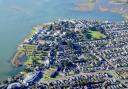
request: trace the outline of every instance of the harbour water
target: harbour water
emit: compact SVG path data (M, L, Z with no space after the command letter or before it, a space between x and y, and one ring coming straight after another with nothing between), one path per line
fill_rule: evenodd
M7 77L14 75L18 72L20 71L20 69L12 67L10 61L16 50L17 45L26 37L27 37L28 33L30 33L32 27L38 24L59 19L89 19L94 20L92 19L101 20L119 21L123 20L123 17L120 15L115 13L109 12L102 12L94 10L95 11L85 12L81 12L73 10L71 9L74 7L75 3L77 3L81 0L0 0L0 80L4 80L8 78Z

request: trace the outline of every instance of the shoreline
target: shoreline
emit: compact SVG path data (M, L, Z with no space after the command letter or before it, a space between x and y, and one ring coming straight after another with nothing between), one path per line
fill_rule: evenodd
M123 5L124 3L128 3L128 1L126 0L108 0L112 3L118 4L122 3Z
M112 8L110 11L109 8L101 6L100 5L99 9L101 12L105 12L109 11L115 13L120 14L124 19L125 20L127 21L128 19L128 15L126 13L128 12L121 11L120 8Z
M11 62L12 66L17 67L21 66L22 65L21 61L23 60L22 57L25 56L25 53L23 53L19 54L19 52L15 52L15 53L12 59L11 58Z
M20 67L18 66L23 65L22 60L25 60L21 58L24 56L28 56L27 55L24 51L21 52L18 50L19 46L24 44L26 39L29 39L29 34L30 36L33 32L33 28L35 31L35 33L38 32L40 27L43 28L41 27L46 27L50 24L53 24L53 22L49 23L40 24L38 25L33 27L31 32L29 33L28 37L27 37L22 41L20 45L18 45L17 50L14 54L11 60L11 64L15 67ZM128 17L127 16L127 20L122 20L124 21L128 21ZM37 29L38 29L38 30L37 31Z
M20 50L23 49L23 45L25 41L27 39L31 38L31 36L32 36L36 33L33 33L37 30L34 28L38 26L34 26L33 28L32 26L32 29L30 33L29 33L25 39L23 39L23 40L17 47L16 51L11 59L11 63L13 67L20 67L18 66L23 65L22 62L23 59L22 58L23 56L27 56L25 52L23 51L22 50L20 54ZM22 44L22 47L19 46L21 46Z
M101 12L107 12L107 11L119 14L123 17L126 22L128 20L128 16L127 12L128 12L127 6L122 7L124 6L120 6L123 4L122 3L124 3L125 4L127 2L123 2L121 3L121 2L120 3L112 2L112 0L109 0L108 3L107 2L105 6L104 6L101 4L99 0L95 0L94 2L87 2L85 1L75 4L73 9L72 10L83 12L94 11L92 10L97 10ZM118 0L120 1L122 1L120 0Z
M115 44L115 40L119 41L117 43L122 39L124 39L123 41L127 40L127 35L125 32L126 28L122 31L122 27L126 27L127 27L127 23L123 22L121 24L119 23L112 23L108 21L97 22L98 20L97 21L77 20L62 20L57 22L57 21L53 24L48 25L44 27L44 23L43 25L38 25L35 29L33 33L33 30L30 34L34 33L31 38L27 38L20 44L22 45L18 45L17 50L11 62L17 67L21 64L22 56L24 55L28 56L27 58L27 62L24 63L26 70L25 68L15 76L13 77L8 78L7 83L3 83L4 87L8 87L13 84L14 84L17 79L17 83L21 85L29 88L29 84L34 81L30 76L34 73L34 78L39 78L39 80L37 80L32 84L33 86L44 81L43 79L47 80L48 82L54 78L55 79L62 77L69 76L73 74L74 75L78 74L78 72L74 71L65 71L65 69L61 70L57 70L58 66L62 67L65 66L68 68L68 66L71 62L75 65L76 62L78 65L75 70L79 67L86 69L90 69L89 70L85 70L79 69L79 73L86 72L92 73L91 69L95 70L92 72L105 71L112 71L112 70L116 71L117 67L121 67L122 65L117 62L118 66L113 66L115 65L108 60L107 61L107 56L110 54L105 54L106 52L103 51L104 54L99 55L100 54L95 54L95 51L98 52L98 48L93 50L94 52L91 51L93 47L97 47L93 45L95 45L99 44L99 47L103 48L104 44L106 48L109 44L111 46L109 51L107 51L108 53L113 52L113 56L115 53L112 51L116 49L114 47L111 52L111 47ZM92 65L90 64L84 67L79 64L79 61L83 62L82 58L87 58L85 57L89 57L91 58L89 59L84 59L86 63L90 63L90 59L92 63L96 61L96 65ZM65 53L59 52L61 50L56 47L58 46L57 42L60 43L59 45L63 47L65 44L66 49ZM73 39L68 38L67 35L71 33L69 32L79 34L75 36L79 39L75 42L76 37L72 37ZM120 33L117 40L116 37L113 41L113 31L115 31L115 33L119 31L121 32L121 36ZM82 28L76 26L81 25L84 27L86 25L85 31L82 31ZM74 47L71 47L71 44L76 44L77 42L81 42L79 46L79 44ZM123 45L125 46L121 46L122 48L121 52L123 51L124 53L127 46ZM80 50L79 51L76 57L79 59L74 60L76 56L73 56L76 51ZM98 25L100 24L101 29L97 28L93 23L97 23ZM46 37L51 37L53 36L54 40L52 39L47 40ZM45 43L40 44L40 40L45 41L46 41L46 45ZM99 62L103 61L105 65L101 66L102 62L99 66ZM57 72L57 77L51 77L54 75L51 75ZM57 56L56 60L52 59L48 59L54 57ZM62 42L62 40L66 40L66 39L70 40L66 42ZM54 41L58 39L55 37L61 37L58 41ZM84 51L77 49L76 48L76 47L80 47L79 48L84 50ZM68 29L65 24L69 24ZM90 54L86 54L91 52L92 56L92 58ZM66 54L63 56L59 56L61 54ZM87 49L83 49L83 44L84 46ZM111 30L111 34L105 34L110 32ZM104 60L100 59L104 56ZM52 63L48 61L53 60L53 62ZM79 29L79 32L76 31L76 29ZM111 38L108 37L108 40L106 36L110 36ZM54 53L55 56L52 56L52 53ZM51 68L53 68L56 70L51 70ZM111 27L107 29L108 25L109 26ZM122 53L118 54L122 56ZM127 65L123 65L124 68ZM98 66L101 69L97 69ZM55 51L52 51L56 49L56 54ZM95 28L90 28L92 26ZM67 28L66 33L65 32L65 28L66 30ZM63 63L63 65L58 64ZM62 59L58 58L62 57ZM69 56L64 56L66 55L68 55ZM67 58L71 57L70 59ZM66 60L64 59L68 59L69 60ZM89 35L90 33L91 37ZM80 39L83 38L83 40ZM51 42L51 43L48 42L52 41ZM105 49L108 50L108 48ZM120 48L117 49L120 50ZM73 64L72 67L74 67ZM41 73L40 74L40 75L37 74ZM61 26L60 28L58 27ZM61 33L59 32L62 31ZM122 37L121 39L119 38ZM55 44L53 43L56 42ZM125 53L124 56L126 55ZM88 56L83 56L86 55ZM65 60L64 62L63 59ZM25 80L28 79L30 80ZM25 85L28 84L27 86Z
M49 24L52 24L52 23L44 23L44 24L39 24L33 27L33 26L31 31L28 35L17 47L17 49L16 51L11 59L11 63L13 67L19 67L19 66L22 66L23 64L22 62L25 59L21 57L27 56L26 52L20 50L25 49L23 48L23 45L25 43L26 40L31 39L32 36L37 33L36 32L38 32L41 27L45 27L48 26ZM21 45L22 45L22 46ZM20 47L21 46L21 47Z

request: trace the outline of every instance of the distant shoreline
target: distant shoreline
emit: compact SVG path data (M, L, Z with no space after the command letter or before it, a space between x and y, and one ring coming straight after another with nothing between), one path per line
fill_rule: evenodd
M124 12L117 8L113 8L110 10L106 7L101 7L99 8L101 12L111 11L110 12L121 14L120 15L126 19L124 20L128 20L128 17L127 12Z
M123 3L124 1L124 4L126 0L122 0L122 1L123 2L121 3L117 3L111 0L108 1L108 5L107 3L106 6L100 4L99 1L100 0L95 0L92 2L91 2L88 0L88 2L81 2L76 4L73 10L85 12L83 11L87 12L85 11L91 11L95 10L95 9L100 11L103 12L109 11L115 13L120 14L123 18L124 16L125 20L128 20L128 13L127 15L128 10L126 7L125 9L122 7L117 5L119 5ZM120 1L121 1L121 0L118 0ZM116 8L117 7L119 8Z
M124 3L128 3L128 1L126 0L110 0L111 3L119 3L117 4Z

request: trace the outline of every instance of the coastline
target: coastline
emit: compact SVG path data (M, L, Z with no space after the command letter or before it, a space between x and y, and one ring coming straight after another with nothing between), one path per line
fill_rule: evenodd
M25 40L31 38L35 33L36 29L33 29L37 26L33 27L32 28L32 29L30 33L28 35L17 47L17 49L13 56L11 60L11 64L15 67L19 67L20 65L24 65L22 63L23 59L22 58L23 56L27 56L24 50L23 51L24 47L23 49L23 45L25 42Z
M23 41L23 43L22 41L20 45L18 45L17 50L14 54L12 59L11 60L11 64L15 67L20 67L18 66L23 65L22 61L25 60L21 57L26 56L27 56L26 52L24 50L20 50L24 47L22 47L25 42L26 38L28 40L29 39L37 32L38 32L40 28L44 27L44 28L48 26L49 24L53 24L53 22L49 23L40 24L38 25L33 27L31 32L29 34ZM125 20L123 21L127 21L128 20L128 16L126 15L127 16L123 16L127 19ZM108 11L108 9L104 8L106 9L102 9L100 10L107 11ZM122 13L122 15L123 15L123 14ZM21 47L20 48L20 46L21 46ZM19 49L18 50L18 48L19 48Z
M109 4L117 7L112 7L112 9L110 10L112 12L121 14L126 19L126 21L128 21L128 14L127 13L128 12L127 4L128 4L128 1L127 0L118 0L116 1L116 0L109 0ZM123 5L126 5L123 7ZM120 5L120 6L119 5ZM118 7L119 6L119 7Z
M25 56L25 53L20 53L17 51L14 55L12 59L11 58L11 63L14 67L18 67L23 64L20 62L23 60L22 57Z
M100 46L103 47L102 44L104 45L112 45L115 44L115 40L112 39L114 38L108 39L104 39L110 34L105 34L105 31L102 31L102 29L96 28L94 25L94 28L90 28L90 24L92 27L94 22L95 24L95 22L99 24L101 23L100 27L102 27L104 26L103 30L110 32L110 30L114 30L119 31L116 29L119 28L123 34L121 39L126 38L127 40L127 35L125 32L125 31L127 28L123 31L122 30L122 26L128 27L127 26L125 23L121 23L121 25L118 24L120 23L113 23L108 24L109 22L104 21L99 23L96 21L90 22L86 20L66 20L68 21L64 20L53 24L52 23L49 25L44 27L44 23L43 25L38 25L30 34L30 35L33 34L29 39L27 37L21 45L19 45L13 59L12 58L12 63L16 65L16 67L21 64L21 59L20 59L23 55L24 52L25 54L26 55L30 57L28 58L27 59L27 64L26 62L24 63L26 68L22 71L16 76L14 77L10 77L7 81L8 84L4 83L4 86L2 87L8 87L13 84L14 84L17 79L17 83L21 85L21 86L30 87L29 84L33 83L33 86L40 83L42 84L43 82L41 81L47 81L49 82L50 80L58 78L72 75L72 73L70 72L73 72L73 76L77 74L78 74L78 72L74 71L68 72L67 71L68 75L64 73L67 73L59 70L58 71L56 65L61 67L58 60L62 60L59 58L51 63L49 62L49 58L53 58L51 51L52 52L54 53L55 52L51 50L55 50L61 54L62 54L58 48L57 50L56 46L57 44L52 45L55 41L57 36L58 37L62 37L62 39L59 39L58 43L60 43L59 45L63 47L63 45L67 45L69 46L65 49L71 49L68 47L71 47L70 44L65 44L72 41L72 45L73 44L77 42L81 42L80 48L83 47L82 43L87 45L84 46L89 48L83 49L85 50L84 53L91 52L85 49L89 49L92 50L89 44L91 41L91 44L96 45L98 42ZM105 72L109 70L110 71L116 71L116 66L108 61L106 58L104 60L104 61L100 59L102 58L105 54L98 57L101 57L98 59L96 58L95 58L97 55L94 54L90 59L84 59L85 61L89 63L91 59L92 63L96 60L97 65L88 65L85 67L86 69L91 68L90 70L93 68L94 71L93 72L97 73L100 69L102 71ZM75 32L73 33L80 34L76 37L79 37L78 41L75 41L75 37L74 36L73 40L69 38L66 39L70 39L69 41L65 43L65 42L62 43L62 40L64 40L62 36L63 33L66 38L70 31ZM68 66L72 61L73 64L74 60L74 59L70 58L72 59L67 60L63 62L63 61L60 63L64 63L64 66ZM78 59L80 60L80 58L84 58L86 57L81 55L83 55L81 51L77 53L77 59L74 61L79 62ZM71 53L72 54L71 57L77 49L74 47L78 47L80 45L73 47L72 46L71 50L68 50L70 56ZM82 26L85 26L87 24L89 24L83 32L81 30L79 27L77 27L80 22ZM65 24L68 24L66 23L70 24L69 29L69 31L66 31L67 33L65 34L65 30L66 28ZM51 36L54 36L55 40L50 39L50 41L46 39L40 38L42 37L47 38ZM31 74L34 74L34 79L37 78L39 78L39 80L34 80L29 76L33 75ZM99 65L99 63L100 61L104 62L105 65L103 66ZM79 73L86 71L91 73L92 71L84 70L81 69ZM52 74L56 73L57 70L57 76L59 77L52 77ZM109 31L108 29L105 28L111 24L112 29L111 27ZM39 40L46 41L46 44L44 43L41 44ZM69 58L69 56L61 56L65 59ZM86 37L82 39L84 39L85 40L81 40L81 37L78 36ZM122 49L125 53L125 45ZM97 70L96 68L97 66L101 68ZM82 32L77 32L76 29L80 29L78 30ZM52 40L53 43L47 44ZM60 30L63 31L60 35ZM72 26L75 26L74 29L70 29L74 27ZM117 28L115 28L114 29L115 24ZM120 34L119 36L119 42L120 40ZM41 76L38 76L39 72ZM87 22L85 25L82 23L84 23ZM55 47L55 48L56 49L52 48L50 47ZM92 55L88 54L89 57ZM113 37L113 36L111 33L110 35ZM85 43L83 42L89 42L89 43ZM120 64L118 67L119 67L122 65ZM62 26L60 29L59 26ZM106 57L109 54L106 54ZM80 53L81 56L78 55ZM68 62L68 64L66 63L64 62ZM55 65L54 65L54 63L57 64ZM90 34L91 36L91 37L89 36ZM78 68L80 66L79 64ZM122 66L125 67L125 66L126 65ZM45 80L42 79L46 78L45 79ZM37 28L38 30L35 29ZM55 55L57 54L56 52ZM53 70L51 69L54 68ZM30 80L25 80L28 79ZM28 84L27 86L25 85ZM92 40L93 38L93 42ZM25 42L26 40L26 44ZM108 64L109 62L109 66ZM60 72L60 76L59 74Z
M46 27L50 24L54 24L52 23L43 23L45 24L40 24L33 27L32 28L31 32L30 32L26 38L17 46L17 49L12 58L11 61L12 66L17 67L22 66L23 65L22 61L24 60L24 56L27 56L27 54L23 47L23 46L26 42L27 40L32 38L32 36L38 32L40 28L45 27Z
M116 4L123 3L128 3L128 1L126 0L110 0L111 3L118 3Z
M101 12L105 12L109 11L111 12L120 14L120 15L126 19L123 19L127 21L128 20L128 16L127 12L122 10L119 8L111 8L113 9L109 10L109 8L101 6L100 5L99 9Z
M74 10L82 12L86 12L90 11L97 10L101 12L107 12L107 11L119 14L123 17L125 18L123 19L127 21L128 20L128 16L127 12L128 12L127 4L126 0L117 0L121 2L118 2L110 0L104 5L103 6L100 0L96 0L92 2L88 1L88 2L85 1L75 4L73 9L71 10ZM123 6L124 5L126 6Z
M74 1L70 0L64 1L58 1L56 4L56 1L41 1L37 2L33 0L34 1L26 1L26 3L23 2L25 1L21 1L23 3L18 3L19 1L16 1L9 3L5 1L4 3L4 0L2 6L1 4L1 9L2 13L0 17L1 17L1 40L1 50L0 54L1 54L0 58L1 66L0 80L4 81L5 80L9 77L11 76L17 75L15 74L22 72L20 71L23 71L18 69L23 67L21 66L20 65L25 64L23 63L27 61L27 60L22 59L22 53L21 55L19 54L17 52L19 51L16 51L19 46L23 40L26 40L23 38L27 38L29 33L32 31L32 27L38 24L48 22L46 21L50 22L59 18L60 20L64 18L65 19L71 18L72 19L81 19L94 20L98 20L102 21L103 20L122 21L123 19L121 15L114 13L115 14L108 12L101 12L97 14L97 12L90 11L83 13L82 11L80 12L70 10L71 7L73 10L73 4L79 3L79 2L83 0ZM21 9L20 10L16 10L16 9L12 7L16 7ZM19 64L19 68L17 65L16 67L16 63ZM20 59L18 59L18 56L20 55ZM52 4L48 6L48 3ZM32 16L29 16L29 14L32 14ZM33 6L33 3L35 7L30 7ZM45 10L41 8L46 8ZM12 24L12 20L14 21ZM28 13L25 12L27 11ZM17 53L17 57L16 54L16 53ZM9 45L8 43L9 41ZM37 5L38 4L40 5ZM6 26L7 25L9 26ZM13 72L13 75L12 74Z
M75 5L74 9L72 10L81 11L92 11L94 9L95 5L98 0L88 0L86 1L82 1L76 4Z

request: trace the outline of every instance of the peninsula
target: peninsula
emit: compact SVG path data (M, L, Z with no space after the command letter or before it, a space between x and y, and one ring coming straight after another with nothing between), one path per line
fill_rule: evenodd
M128 88L128 50L128 22L126 21L119 22L117 23L106 21L99 22L99 21L76 20L60 20L62 21L57 21L50 23L48 23L34 27L31 33L18 47L17 52L12 61L13 65L17 66L21 65L25 67L24 70L19 73L15 76L9 78L1 83L0 84L0 89L11 89L15 88L22 89L124 89ZM26 60L23 59L22 56L26 56ZM20 61L24 60L23 65Z

